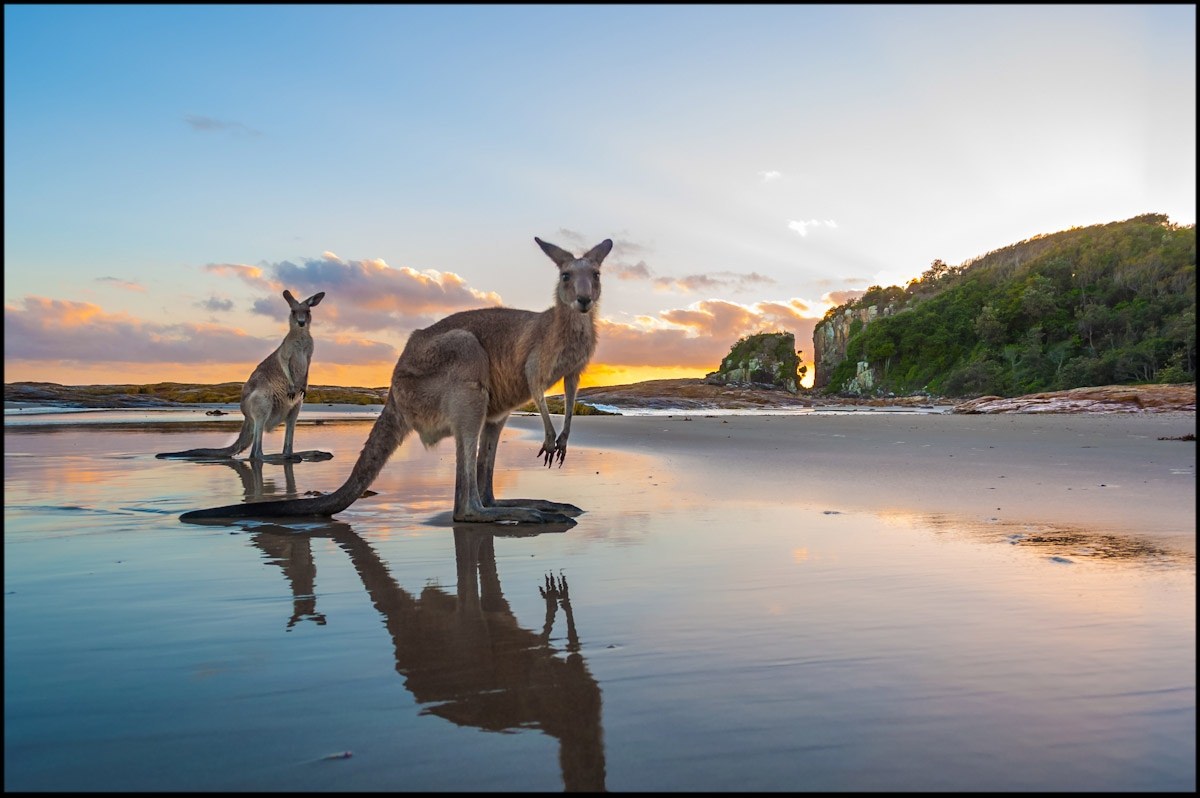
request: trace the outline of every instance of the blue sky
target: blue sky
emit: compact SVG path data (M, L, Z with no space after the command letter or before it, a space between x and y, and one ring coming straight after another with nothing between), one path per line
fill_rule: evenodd
M630 6L5 6L5 379L69 383L242 380L284 335L287 306L279 292L328 293L315 315L314 384L384 385L408 333L450 312L494 303L544 310L553 294L554 266L533 244L534 235L579 253L610 237L594 384L712 371L737 338L760 330L791 329L808 360L813 326L827 309L871 285L903 285L939 258L952 265L1034 235L1157 212L1185 225L1196 221L1196 34L1194 5L937 6Z

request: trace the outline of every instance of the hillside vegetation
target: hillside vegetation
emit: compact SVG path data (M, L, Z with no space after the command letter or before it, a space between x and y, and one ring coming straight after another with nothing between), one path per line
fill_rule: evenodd
M829 311L827 320L845 307L891 306L891 313L866 324L852 324L846 346L846 358L834 370L825 391L839 393L855 375L857 361L866 361L873 371L878 392L1009 396L1089 386L1153 383L1195 383L1196 360L1196 226L1173 225L1164 215L1148 214L1123 221L1068 230L1023 241L953 267L938 261L905 288L872 286L862 298Z

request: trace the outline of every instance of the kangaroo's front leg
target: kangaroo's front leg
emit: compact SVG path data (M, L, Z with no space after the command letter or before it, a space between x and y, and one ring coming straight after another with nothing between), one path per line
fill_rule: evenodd
M564 376L564 418L562 431L556 440L555 449L560 469L565 458L567 441L569 436L575 401L580 379L580 373L572 373Z
M533 394L534 401L539 411L544 425L545 435L543 443L536 456L543 457L544 465L550 466L556 449L555 430L550 419L548 408L544 395L540 391Z

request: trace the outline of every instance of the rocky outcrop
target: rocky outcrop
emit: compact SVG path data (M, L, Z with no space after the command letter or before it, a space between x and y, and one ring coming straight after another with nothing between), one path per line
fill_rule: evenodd
M798 392L798 371L800 364L795 345L794 334L787 332L773 333L760 333L739 340L723 360L717 370L706 375L705 382L711 385L733 386L752 385L783 389L793 394Z
M242 386L240 382L208 384L175 383L96 385L64 385L47 382L4 383L4 401L9 404L35 406L54 406L66 408L130 408L179 407L191 404L239 404ZM389 388L371 388L310 385L305 397L305 405L338 403L362 405L383 404Z
M833 371L846 359L847 344L853 328L857 332L856 321L865 326L880 317L892 315L896 306L890 303L880 306L872 305L856 308L849 305L844 306L817 324L814 330L814 360L815 372L813 389L818 390L828 386ZM873 388L874 378L867 363L861 362L852 385L845 386L848 392L865 393Z
M97 386L66 386L54 383L5 383L4 388L4 402L16 405L71 407L84 408L149 408L175 406L179 403L156 396L136 393L136 386L113 386L112 390L101 392Z
M1168 412L1195 412L1196 385L1172 384L1153 385L1084 387L1062 391L1039 393L1009 398L985 396L959 403L953 409L953 413L980 414L1009 413L1074 413L1083 412L1106 413Z

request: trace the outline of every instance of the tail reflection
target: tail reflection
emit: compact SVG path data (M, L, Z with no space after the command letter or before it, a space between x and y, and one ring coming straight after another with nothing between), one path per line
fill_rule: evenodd
M252 529L251 542L264 553L268 562L280 566L290 585L294 604L293 612L286 629L290 630L300 621L311 620L320 625L325 625L326 617L316 611L315 581L316 571L311 551L310 536L295 534L285 535L259 532ZM253 500L280 493L272 479L264 480L263 461L227 459L229 460L198 461L207 466L218 465L231 467L239 475L246 499ZM286 496L295 496L296 490L293 462L282 462Z
M436 715L461 726L499 732L538 729L560 741L560 764L565 790L605 790L605 763L601 717L601 692L582 655L566 578L547 575L539 589L546 603L545 621L540 631L524 629L519 624L502 592L494 551L495 531L470 524L453 527L458 583L454 595L430 584L416 596L401 588L375 550L346 523L330 522L301 530L275 525L246 526L255 545L283 569L290 583L295 604L288 629L306 618L324 626L325 616L316 612L315 569L310 543L312 537L330 538L348 555L392 639L397 672L405 679L405 686L423 706L421 713ZM559 609L565 615L567 643L561 652L550 641ZM563 531L554 527L542 531Z

